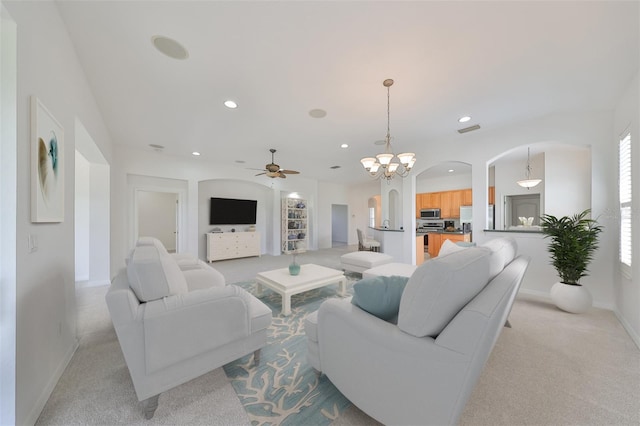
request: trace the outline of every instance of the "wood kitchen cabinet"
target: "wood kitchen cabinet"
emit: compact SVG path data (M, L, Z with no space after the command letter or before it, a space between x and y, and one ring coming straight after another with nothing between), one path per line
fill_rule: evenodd
M459 218L459 209L462 204L462 190L456 190L452 191L447 191L441 192L441 217L445 219L454 218Z
M490 186L488 189L488 204L491 205L495 205L495 186Z
M463 189L465 190L461 190L462 194L462 199L461 206L470 206L473 204L472 193L472 189Z
M422 207L423 209L432 208L440 208L441 202L441 193L439 192L435 192L431 193L426 193L422 194L423 196L422 203Z
M471 242L471 234L469 233L464 234L434 233L428 233L428 253L431 258L437 257L441 247L445 240L450 240L455 243L458 242Z

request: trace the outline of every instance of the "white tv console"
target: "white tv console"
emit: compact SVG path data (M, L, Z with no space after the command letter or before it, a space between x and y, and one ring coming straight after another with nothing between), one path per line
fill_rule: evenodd
M260 241L260 234L257 232L226 232L222 233L207 233L207 262L229 259L256 256L261 256Z

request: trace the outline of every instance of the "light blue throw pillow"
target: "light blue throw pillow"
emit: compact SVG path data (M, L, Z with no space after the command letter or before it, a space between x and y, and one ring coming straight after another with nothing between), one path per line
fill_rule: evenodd
M400 303L404 289L409 277L395 276L386 277L384 276L379 276L360 280L353 285L354 295L352 299L352 303L367 312L377 317L386 321L390 320L398 315Z

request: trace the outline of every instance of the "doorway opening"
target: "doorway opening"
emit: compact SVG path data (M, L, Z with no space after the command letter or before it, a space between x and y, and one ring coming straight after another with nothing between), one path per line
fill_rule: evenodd
M332 247L337 247L346 246L348 243L348 206L340 204L332 204L331 209L332 242Z
M159 192L143 190L137 190L136 195L138 238L143 236L148 237L153 237L160 240L169 253L176 253L178 249L178 234L179 214L178 210L179 202L179 194L170 192Z
M108 285L110 281L110 167L93 139L82 123L76 117L75 124L75 139L76 143L75 160L75 199L74 203L75 257L75 275L76 287Z

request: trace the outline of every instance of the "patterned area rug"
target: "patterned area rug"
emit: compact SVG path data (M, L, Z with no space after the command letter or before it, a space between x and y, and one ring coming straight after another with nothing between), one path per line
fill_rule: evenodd
M296 295L291 298L292 314L286 317L281 315L281 296L265 288L261 300L273 310L272 324L269 329L267 346L262 349L260 365L256 369L253 364L253 356L249 355L224 366L225 373L232 380L232 384L253 425L328 425L351 404L334 386L324 374L319 378L306 359L307 348L304 327L304 319L307 314L317 310L321 303L328 298L337 297L338 285L332 285ZM256 283L239 283L238 285L255 295Z

